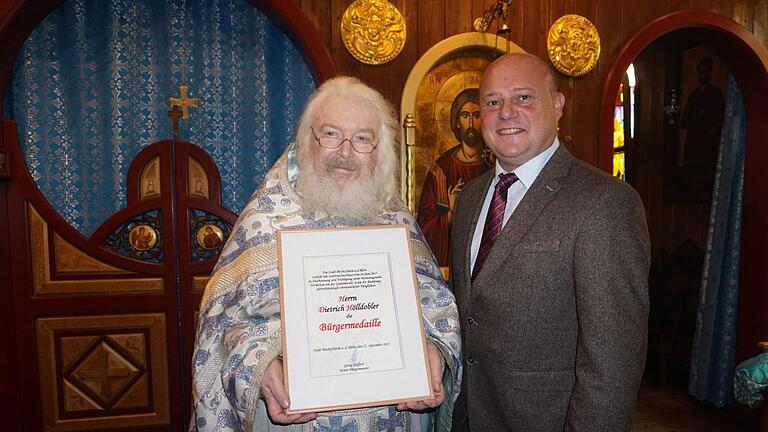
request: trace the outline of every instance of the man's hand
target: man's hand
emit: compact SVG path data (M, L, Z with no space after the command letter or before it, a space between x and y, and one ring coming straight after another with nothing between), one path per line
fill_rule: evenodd
M398 404L396 407L399 411L405 410L420 411L439 406L443 402L444 398L442 379L444 368L444 362L441 353L433 343L429 342L427 345L427 352L429 363L429 373L435 397L417 401L412 401Z
M448 191L449 209L452 213L455 209L456 205L456 201L459 193L463 187L465 183L461 177L458 181L454 186L449 186Z
M268 414L274 424L285 424L304 423L316 419L317 413L287 414L286 410L290 407L290 401L283 385L283 372L282 361L276 358L269 363L261 382L261 394L266 404Z

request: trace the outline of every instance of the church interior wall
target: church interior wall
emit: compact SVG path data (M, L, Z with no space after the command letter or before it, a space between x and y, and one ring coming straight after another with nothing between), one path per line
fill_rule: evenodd
M688 9L713 11L733 20L748 29L764 46L768 48L768 0L528 0L514 1L508 23L512 30L508 38L527 51L543 58L547 57L545 36L551 24L562 15L573 13L587 17L596 25L601 37L602 51L596 67L585 76L574 78L559 75L558 86L566 97L566 106L560 124L560 137L574 155L594 165L599 162L598 131L598 116L601 94L611 66L629 39L643 26L671 12ZM315 26L330 54L338 74L356 76L380 91L395 107L399 107L405 82L414 64L432 46L445 38L472 30L472 23L496 0L391 0L406 20L408 39L402 52L391 62L376 66L362 64L346 50L340 36L340 18L352 0L286 0L296 4ZM7 210L6 184L0 179L0 239L4 239L13 225ZM0 26L24 1L20 0L0 0ZM0 302L0 324L5 324L13 315L13 302ZM0 272L6 273L12 249L4 245L0 250ZM0 367L12 363L13 352L0 349ZM9 285L6 277L0 274L0 293ZM0 374L0 387L5 387L8 374ZM2 52L0 63L10 54Z
M598 166L598 113L602 88L611 67L626 42L643 26L669 13L688 9L712 11L732 19L750 30L764 46L768 46L768 0L651 0L645 1L623 0L522 0L513 2L509 20L511 31L509 39L530 53L547 58L545 37L552 23L564 14L578 14L586 17L596 25L601 37L601 55L596 67L584 77L572 78L561 75L558 84L566 99L566 106L560 124L560 136L575 156ZM351 0L293 0L316 26L332 58L338 73L359 77L385 95L398 108L404 85L411 69L421 55L438 42L448 37L472 30L472 23L495 0L392 0L404 18L407 26L408 38L402 52L392 61L383 65L373 66L358 62L345 48L339 32L340 18Z

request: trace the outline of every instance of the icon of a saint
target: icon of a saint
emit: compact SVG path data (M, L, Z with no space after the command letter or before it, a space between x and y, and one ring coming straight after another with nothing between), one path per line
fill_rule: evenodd
M709 168L713 168L717 158L720 142L720 138L725 112L725 101L722 90L711 82L714 64L713 59L707 56L700 60L697 66L698 85L689 95L682 113L681 128L686 130L684 145L684 151L683 166L695 166Z
M150 227L146 225L139 225L133 228L130 233L130 243L136 250L143 251L151 249L156 243L156 238L155 231Z
M450 120L451 129L458 143L440 155L431 166L425 178L419 202L417 220L430 247L435 255L440 266L448 267L450 242L449 233L457 196L464 184L473 179L492 167L492 163L487 156L486 148L480 130L479 88L466 88L457 94L451 105Z
M223 242L223 234L221 231L221 229L213 225L206 225L198 231L197 236L198 244L202 247L207 250L211 250L219 248Z

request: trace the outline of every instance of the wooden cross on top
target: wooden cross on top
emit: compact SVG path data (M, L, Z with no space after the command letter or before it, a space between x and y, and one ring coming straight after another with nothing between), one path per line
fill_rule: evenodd
M169 109L168 114L173 120L173 136L174 140L179 140L179 132L178 123L180 118L185 120L189 118L189 107L199 108L199 98L188 98L188 86L180 85L179 90L180 95L178 98L172 97L169 98Z

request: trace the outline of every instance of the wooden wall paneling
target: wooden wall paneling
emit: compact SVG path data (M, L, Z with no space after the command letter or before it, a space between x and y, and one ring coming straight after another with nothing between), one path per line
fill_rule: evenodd
M435 44L446 37L445 26L445 0L420 0L419 3L417 28L418 40L417 38L418 56L420 57Z
M646 16L645 11L647 7L647 1L623 0L622 3L622 46L646 24Z
M379 65L370 65L361 62L360 67L360 77L362 81L380 92L386 99L391 100L392 96L391 92L389 75L390 63L387 63Z
M473 31L472 22L475 18L472 18L472 3L464 0L445 0L445 32L446 36Z
M690 9L690 0L668 0L667 5L668 3L668 11L671 12L688 9Z
M558 78L557 83L559 91L563 93L565 97L565 105L563 111L563 115L559 122L560 129L559 134L560 139L570 148L570 142L573 135L575 114L574 113L574 79L563 74L557 73ZM551 26L556 20L565 15L575 13L575 0L550 0L549 21ZM545 52L544 59L548 62L548 54ZM545 34L548 34L549 28L547 28Z
M546 35L549 28L549 1L531 0L524 0L518 3L523 7L517 11L523 14L523 27L524 33L521 46L528 52L544 59L547 59L546 44Z
M407 39L404 47L400 54L389 63L390 101L398 112L398 119L399 115L400 103L404 86L411 69L418 59L418 2L402 0L394 0L393 3L403 16L406 24L407 34Z
M538 9L534 13L536 28L532 40L533 44L530 46L535 46L535 52L542 58L546 60L548 57L546 40L549 28L554 21L550 18L550 1L559 1L557 0L552 0L548 1L539 1Z
M470 20L473 24L476 18L482 17L485 10L490 6L496 2L492 0L472 0L471 3L472 6L471 11L471 16ZM518 14L515 12L513 12L513 16ZM474 27L471 28L474 30Z
M755 2L748 0L735 0L733 6L733 20L746 27L749 31L753 31L754 23L753 21L754 17Z
M508 40L512 41L527 51L531 51L524 45L525 33L525 23L524 8L525 6L523 1L512 2L511 9L508 20L511 31L508 36ZM486 8L490 6L495 2L492 1L486 1ZM494 32L496 28L494 24Z
M597 128L599 105L588 102L594 95L599 94L601 89L597 86L598 69L596 68L585 75L574 79L574 106L578 108L574 113L574 127L572 136L573 140L568 146L571 151L576 157L594 165L598 164L598 143ZM575 5L575 13L585 17L594 23L598 22L598 16L597 3L593 0L576 0Z
M754 3L754 13L752 30L757 39L761 42L763 46L768 47L768 0L756 0Z
M353 0L330 0L331 34L331 44L329 48L337 69L338 75L348 75L357 77L361 77L361 63L350 54L344 45L341 35L340 27L343 14L346 9Z
M668 13L668 6L667 2L659 1L650 1L646 3L645 19L646 23L650 22Z
M734 0L711 0L712 4L710 10L730 18L732 18L734 13Z
M713 11L714 4L714 0L690 0L690 9L698 10L702 10Z
M331 8L331 4L329 1L301 0L292 0L299 5L304 13L316 27L321 36L323 43L329 50L332 45L332 34L331 25L332 21Z
M621 48L622 33L621 29L622 3L614 0L597 0L598 14L595 24L601 36L601 55L597 67L598 82L603 83L606 79L613 62L617 57Z

